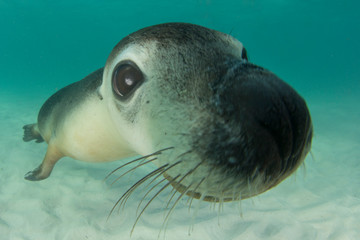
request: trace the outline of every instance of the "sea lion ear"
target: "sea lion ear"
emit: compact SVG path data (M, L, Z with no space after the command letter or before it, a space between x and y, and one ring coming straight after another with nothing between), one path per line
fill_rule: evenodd
M143 83L144 79L144 75L134 62L130 61L122 61L115 67L112 76L112 87L113 91L117 97L121 100L124 100L130 97L135 90Z
M244 60L248 61L248 57L246 49L243 47L242 52L241 58Z

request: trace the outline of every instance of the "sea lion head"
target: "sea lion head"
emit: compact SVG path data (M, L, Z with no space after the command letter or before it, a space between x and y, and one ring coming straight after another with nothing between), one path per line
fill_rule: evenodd
M183 194L209 201L228 201L241 199L253 196L272 188L296 170L310 150L312 135L312 125L310 115L305 102L294 89L271 72L248 61L246 50L238 40L226 34L196 25L180 23L168 23L145 28L127 36L116 45L106 63L100 92L103 96L113 121L117 127L116 131L128 142L133 151L145 156L152 156L151 161L159 167L147 177L152 177L162 173L170 184Z

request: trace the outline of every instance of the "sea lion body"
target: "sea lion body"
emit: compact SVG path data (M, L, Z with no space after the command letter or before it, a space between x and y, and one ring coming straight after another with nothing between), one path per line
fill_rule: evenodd
M162 174L169 182L164 187L171 185L183 194L209 201L230 201L250 197L265 191L275 186L296 170L303 161L311 146L312 126L310 115L305 102L291 87L268 70L248 62L246 50L238 40L226 34L192 24L176 23L168 23L142 29L124 38L115 46L108 59L103 70L99 70L86 78L59 91L46 102L40 111L37 124L25 126L25 140L36 139L40 142L40 136L50 145L42 165L25 176L30 180L39 180L48 177L56 161L63 156L67 156L84 161L101 162L114 160L133 155L152 156L148 162L153 162L158 168L144 177L145 180Z
M45 102L40 110L37 123L24 126L25 130L24 140L28 141L36 138L38 142L46 141L48 144L48 149L44 161L45 164L27 174L25 179L32 180L40 180L48 177L54 165L61 157L66 156L82 161L93 162L100 162L113 161L119 159L119 156L126 157L136 154L128 149L127 144L114 130L115 126L110 118L101 96L98 91L102 81L103 67L80 81L74 83L60 90L53 95ZM41 173L38 169L42 169Z

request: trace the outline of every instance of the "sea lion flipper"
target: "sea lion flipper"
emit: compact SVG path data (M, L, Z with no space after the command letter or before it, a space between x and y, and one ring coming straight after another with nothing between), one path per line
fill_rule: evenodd
M36 177L40 174L41 170L41 164L40 166L31 171L29 171L29 172L25 174L24 178L27 180L33 181L42 180L42 179Z
M44 140L37 129L37 124L28 124L24 126L23 125L24 133L23 140L26 142L33 140L36 140L37 143L40 143L44 141Z
M24 177L27 180L33 181L37 181L45 179L51 174L53 168L57 161L61 159L64 155L60 153L56 147L52 144L50 142L45 156L43 161L40 165L40 166L31 171L27 173Z

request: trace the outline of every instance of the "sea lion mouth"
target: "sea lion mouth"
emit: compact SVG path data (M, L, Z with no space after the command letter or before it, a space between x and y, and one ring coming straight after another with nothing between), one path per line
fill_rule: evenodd
M198 192L196 186L194 190L189 190L189 186L186 186L179 182L180 181L175 181L171 176L165 173L163 175L179 193L184 194L192 198L198 199L209 202L228 202L237 200L241 200L238 198L234 197L230 197L220 198L217 196L208 195ZM197 185L199 186L202 182L199 182Z

